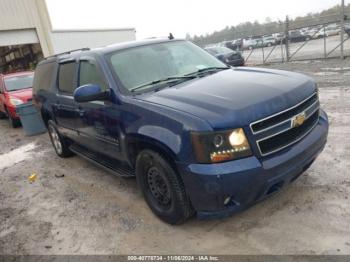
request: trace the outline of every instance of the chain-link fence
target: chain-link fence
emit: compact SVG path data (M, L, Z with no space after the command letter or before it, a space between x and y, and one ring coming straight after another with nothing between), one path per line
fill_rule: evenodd
M348 41L350 37L350 20L347 19L349 15L343 11L330 15L315 18L299 19L289 21L288 16L284 22L280 22L272 28L267 27L258 34L248 36L247 32L235 32L236 38L232 40L209 45L212 46L218 45L241 51L245 59L246 64L260 64L293 61L334 58L342 58L350 56L350 41Z

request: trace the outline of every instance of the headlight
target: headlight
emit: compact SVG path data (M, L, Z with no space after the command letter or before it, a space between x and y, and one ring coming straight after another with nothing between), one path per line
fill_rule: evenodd
M11 104L15 106L22 104L23 104L23 101L19 99L15 98L11 98L9 99Z
M191 133L192 142L197 161L200 163L215 163L227 161L245 157L250 156L252 153L247 139L242 128L232 130L215 132L206 133L196 132Z

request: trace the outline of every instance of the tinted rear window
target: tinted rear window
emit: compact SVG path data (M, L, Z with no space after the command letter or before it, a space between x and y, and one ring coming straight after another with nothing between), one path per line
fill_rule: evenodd
M34 93L36 93L40 90L45 90L47 91L51 89L56 78L56 69L57 63L53 62L49 63L39 64L36 69L34 77L34 82L33 87L34 89Z
M59 69L59 73L58 86L59 90L66 93L73 93L74 90L76 85L75 84L76 68L76 64L75 62L71 62L69 63L61 64Z

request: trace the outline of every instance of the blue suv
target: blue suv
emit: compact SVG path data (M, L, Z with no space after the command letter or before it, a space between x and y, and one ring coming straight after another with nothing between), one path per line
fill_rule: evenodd
M199 217L225 217L242 210L272 194L293 181L309 167L324 147L327 139L328 123L327 115L320 107L317 86L313 80L301 74L283 71L253 68L230 68L199 47L185 40L169 39L152 39L118 44L101 48L76 50L46 58L37 66L34 79L34 100L48 129L53 146L58 156L65 157L77 154L95 163L116 175L126 177L135 176L146 201L153 212L164 221L171 224L182 223L195 214Z

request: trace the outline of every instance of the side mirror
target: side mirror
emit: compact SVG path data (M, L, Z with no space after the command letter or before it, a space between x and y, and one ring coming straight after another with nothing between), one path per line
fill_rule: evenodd
M101 87L99 85L93 84L89 84L78 87L75 91L73 95L75 101L80 103L83 102L107 100L110 98L110 92L108 91L102 91Z

